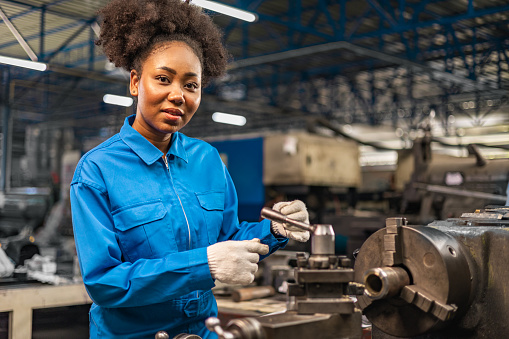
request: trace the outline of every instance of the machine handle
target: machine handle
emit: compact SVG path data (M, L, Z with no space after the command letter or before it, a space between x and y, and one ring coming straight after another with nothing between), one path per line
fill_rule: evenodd
M268 339L263 328L259 321L254 318L247 317L243 318L233 319L229 321L226 329L222 329L219 319L214 317L208 317L205 322L206 326L211 332L215 332L218 336L218 339Z
M175 339L202 339L200 336L192 334L181 333L174 337L172 338ZM169 339L169 336L167 332L163 331L156 332L155 339Z
M261 211L261 217L273 221L283 223L287 223L297 227L305 231L308 231L313 234L315 232L316 226L312 225L289 218L285 215L267 207L263 207Z
M218 335L219 339L236 339L234 335L231 333L227 331L223 330L219 319L214 317L208 317L205 322L207 329L208 329L212 332L216 333Z

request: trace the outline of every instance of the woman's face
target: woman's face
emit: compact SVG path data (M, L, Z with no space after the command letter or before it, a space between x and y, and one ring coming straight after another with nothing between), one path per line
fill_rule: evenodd
M130 90L132 95L138 97L137 114L132 127L150 141L167 141L173 133L184 127L191 119L198 108L201 100L201 78L202 72L200 60L193 51L185 42L174 41L157 45L148 57L142 63L142 75L132 69L130 79Z

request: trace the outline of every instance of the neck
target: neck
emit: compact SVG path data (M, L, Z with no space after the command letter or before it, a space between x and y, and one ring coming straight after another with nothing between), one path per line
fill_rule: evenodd
M170 148L171 144L172 133L161 135L156 134L152 133L146 129L135 119L132 125L132 127L142 135L146 139L157 148L166 155L166 154Z
M151 140L147 138L150 142L162 152L166 155L170 148L171 144L171 137L167 140L162 141L156 140Z

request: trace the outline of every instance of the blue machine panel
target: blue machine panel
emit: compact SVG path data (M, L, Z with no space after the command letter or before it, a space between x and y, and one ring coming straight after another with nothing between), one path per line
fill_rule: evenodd
M229 171L236 187L239 203L239 217L240 221L258 221L260 218L260 211L264 205L265 201L265 189L263 183L263 138L258 138L210 142L219 152Z

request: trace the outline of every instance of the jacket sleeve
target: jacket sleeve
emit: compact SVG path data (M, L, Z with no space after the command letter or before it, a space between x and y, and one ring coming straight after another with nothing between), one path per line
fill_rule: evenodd
M92 300L98 305L104 307L125 307L142 306L166 301L186 294L196 290L206 290L212 288L214 284L208 265L206 247L172 254L163 258L155 259L139 259L133 263L124 262L114 229L106 191L93 183L73 182L70 192L74 234L84 284Z
M236 190L232 179L226 167L223 164L225 179L225 202L222 228L219 237L219 241L230 240L247 240L255 238L260 239L261 243L268 245L270 249L269 253L265 256L261 256L261 260L273 253L277 250L286 246L288 239L286 238L276 238L271 231L271 224L270 220L263 220L259 222L245 222L239 223L237 211L238 211L238 200Z

